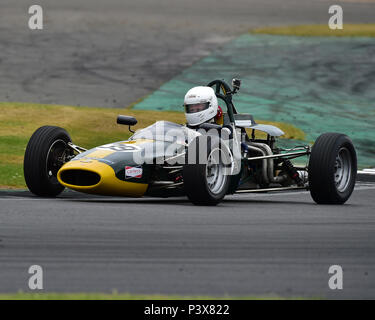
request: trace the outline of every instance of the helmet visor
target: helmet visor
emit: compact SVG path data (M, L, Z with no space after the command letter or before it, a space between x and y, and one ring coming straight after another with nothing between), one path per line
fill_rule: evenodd
M209 107L209 103L208 102L206 103L188 104L185 104L185 112L188 113L193 113L200 112L207 109Z

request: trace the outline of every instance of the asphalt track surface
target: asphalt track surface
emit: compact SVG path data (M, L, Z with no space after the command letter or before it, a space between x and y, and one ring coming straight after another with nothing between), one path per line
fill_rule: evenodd
M155 294L186 294L248 296L265 296L339 298L375 298L375 206L373 200L375 184L358 183L357 188L348 203L342 206L320 206L313 203L308 192L228 196L224 202L216 207L194 207L184 198L163 199L151 198L131 199L88 196L69 191L56 199L40 199L32 196L26 191L0 191L0 292L29 291L27 284L29 266L34 264L41 265L44 271L44 292L121 292ZM333 291L328 288L328 268L332 265L341 265L344 272L344 289Z
M229 197L220 206L213 208L194 207L185 199L129 199L90 197L67 192L59 199L37 199L27 192L0 191L0 292L28 291L28 267L39 263L44 269L44 291L65 292L110 292L116 288L119 292L142 293L229 295L269 295L344 298L375 298L374 186L361 186L345 206L315 206L307 193L291 193L280 195L245 195ZM17 101L109 107L124 107L149 94L195 62L251 28L268 25L327 23L330 1L288 0L241 0L227 1L201 0L180 1L164 0L91 0L40 0L46 18L44 31L29 31L27 8L35 2L31 0L1 0L0 8L0 101ZM344 23L373 23L375 7L372 1L359 4L345 1L340 3L344 7ZM344 270L344 288L341 292L328 290L328 266L340 264Z
M11 101L106 107L124 107L151 93L166 81L170 80L194 62L220 48L223 44L255 27L273 25L290 25L316 23L328 24L328 9L332 2L328 0L313 1L309 0L234 0L228 1L206 0L65 0L41 0L37 3L43 6L45 19L44 30L34 31L28 29L28 7L36 2L32 0L0 0L0 101ZM374 0L358 3L354 0L338 1L344 10L344 23L374 23L375 4Z

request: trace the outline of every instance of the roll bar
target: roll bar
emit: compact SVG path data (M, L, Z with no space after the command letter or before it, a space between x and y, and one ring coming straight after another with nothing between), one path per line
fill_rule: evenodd
M232 101L232 95L236 93L239 90L240 86L240 80L238 79L233 79L232 83L233 85L233 89L223 80L218 79L210 82L207 86L210 87L214 87L215 85L215 93L218 98L222 99L226 103L228 116L231 123L235 122L234 118L234 114L238 113ZM222 95L220 91L224 92L223 93Z

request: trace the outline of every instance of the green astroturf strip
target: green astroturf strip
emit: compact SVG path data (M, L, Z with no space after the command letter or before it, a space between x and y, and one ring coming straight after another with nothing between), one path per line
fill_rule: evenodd
M363 37L358 38L348 37L305 37L244 34L207 57L201 60L164 85L144 100L134 106L133 109L182 111L183 98L188 89L197 85L203 85L214 79L224 79L229 82L234 76L242 79L242 87L239 94L233 99L239 111L253 114L255 118L260 119L290 123L306 132L306 142L312 142L323 132L341 132L349 135L354 142L358 152L359 166L370 166L375 164L375 39ZM283 145L292 145L296 141L283 141Z

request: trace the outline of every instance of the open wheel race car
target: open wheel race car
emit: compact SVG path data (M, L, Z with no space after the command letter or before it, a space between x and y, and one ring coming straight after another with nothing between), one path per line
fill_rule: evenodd
M195 128L166 121L159 121L148 127L137 131L128 140L112 143L87 150L72 143L70 136L63 128L52 126L43 126L35 131L27 146L24 159L24 172L26 184L31 192L38 196L55 197L67 188L86 193L103 195L135 197L146 196L168 197L186 195L195 205L217 205L226 194L290 190L295 189L309 190L314 201L320 204L344 204L352 193L355 184L357 168L356 152L351 141L346 135L338 133L323 133L315 142L312 148L307 145L288 149L277 147L276 139L284 134L279 128L269 125L257 124L251 115L238 113L232 101L232 96L240 89L240 80L233 79L232 87L222 80L215 80L207 85L215 90L216 97L224 102L226 109L218 123L203 123ZM131 126L138 122L134 117L118 116L117 123ZM302 157L309 159L305 165L294 165L291 160ZM255 136L256 130L266 133L266 138L258 140ZM180 138L171 138L171 132ZM228 139L223 142L224 132Z

